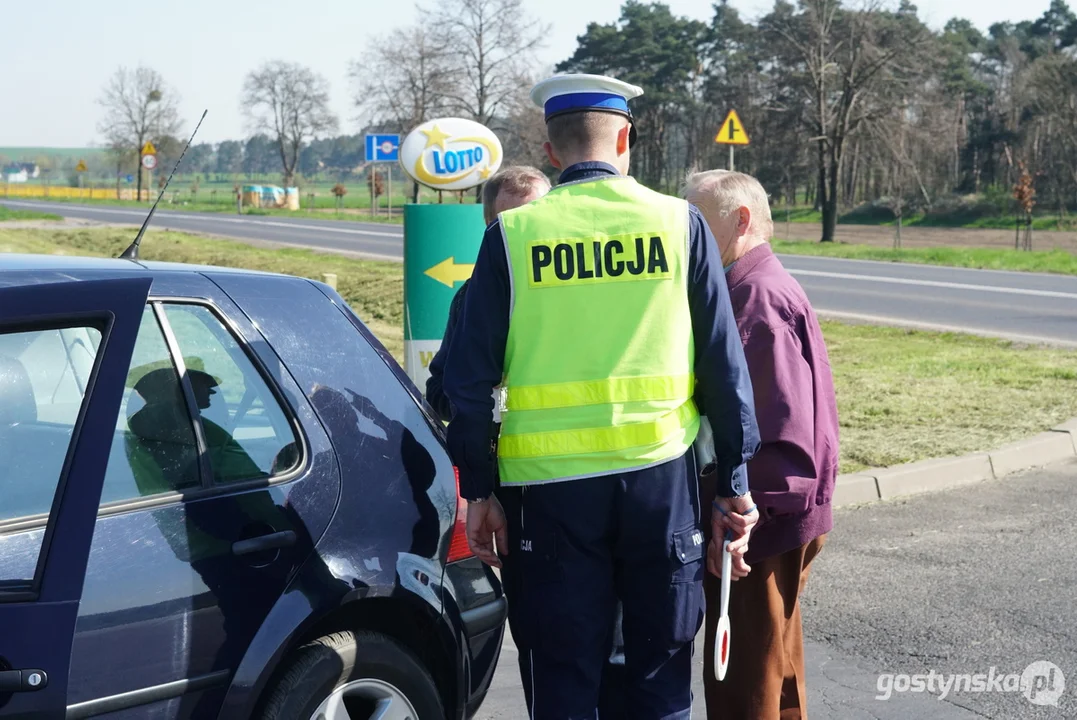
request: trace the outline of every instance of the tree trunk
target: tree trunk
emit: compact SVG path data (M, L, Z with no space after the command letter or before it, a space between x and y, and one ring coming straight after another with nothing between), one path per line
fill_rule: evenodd
M830 152L830 163L828 168L827 161L827 151L821 142L819 148L819 204L822 214L822 231L821 242L833 242L835 233L837 214L837 188L839 180L837 165L834 161L834 153Z
M136 160L137 187L136 192L136 201L141 202L142 198L141 195L143 171L142 164L142 157L141 150L144 145L144 138L139 135L138 143L138 147L135 154Z

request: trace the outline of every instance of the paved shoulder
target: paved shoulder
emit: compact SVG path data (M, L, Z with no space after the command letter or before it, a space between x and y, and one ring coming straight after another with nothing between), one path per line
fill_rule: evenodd
M857 691L875 690L875 682L889 683L892 698L877 703L885 708L914 695L940 697L988 718L1077 717L1077 625L1073 622L1074 590L1077 584L1077 526L1071 521L1077 511L1077 462L1070 461L1047 468L954 490L836 512L835 529L815 565L803 600L806 637L833 652L857 658L857 665L875 674L855 683ZM915 692L917 678L929 686Z

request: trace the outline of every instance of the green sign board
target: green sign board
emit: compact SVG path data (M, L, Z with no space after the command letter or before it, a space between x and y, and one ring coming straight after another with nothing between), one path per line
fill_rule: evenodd
M420 389L425 389L429 363L440 347L447 321L449 306L459 288L471 275L485 228L482 205L470 204L407 204L404 209L404 314L405 370Z

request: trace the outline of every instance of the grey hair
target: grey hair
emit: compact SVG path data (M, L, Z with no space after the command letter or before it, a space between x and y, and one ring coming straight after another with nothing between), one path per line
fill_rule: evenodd
M502 191L520 198L528 195L533 189L537 188L545 192L551 188L551 184L547 176L538 169L531 166L510 166L500 170L487 180L483 188L482 199L485 219L488 224L494 220L494 211L497 198Z
M750 212L754 235L769 241L773 234L773 222L767 193L757 179L747 174L733 171L717 169L699 172L689 172L682 187L682 196L687 198L691 196L694 202L702 208L714 210L721 216L725 216L741 207L747 207Z

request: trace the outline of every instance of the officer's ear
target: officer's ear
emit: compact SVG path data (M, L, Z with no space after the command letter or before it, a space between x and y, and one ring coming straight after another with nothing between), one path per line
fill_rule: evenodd
M628 152L631 146L630 136L632 127L630 123L622 127L619 131L617 137L616 151L618 155L623 155Z
M560 170L563 169L563 165L556 155L550 142L548 141L543 143L543 147L552 166Z

